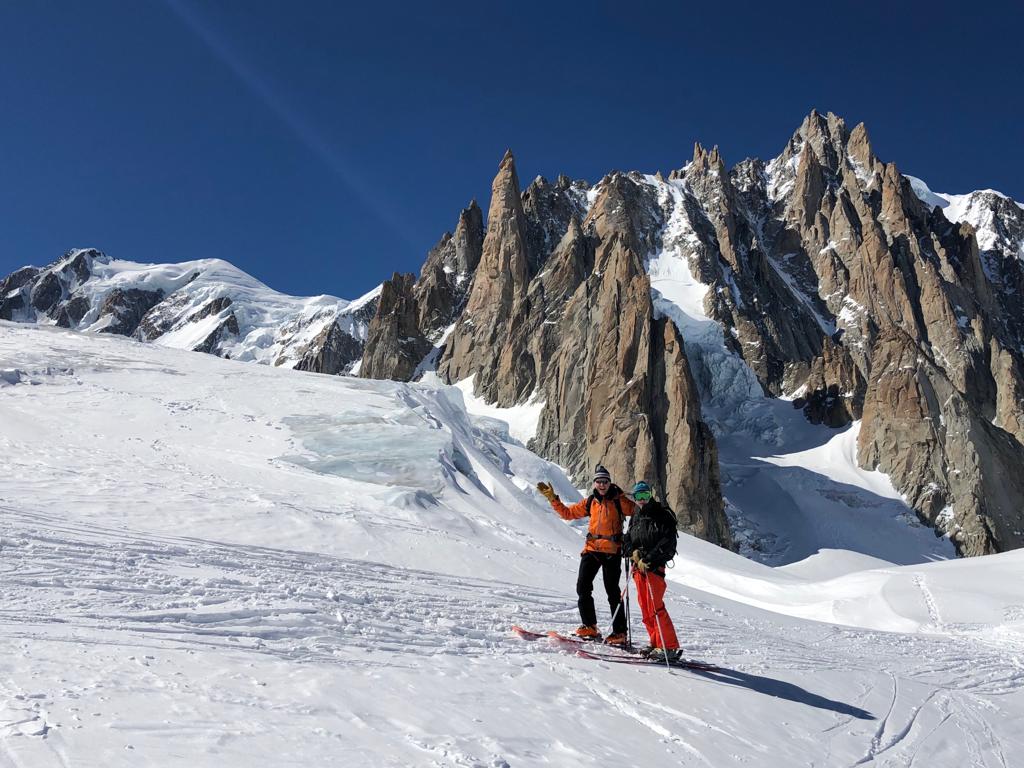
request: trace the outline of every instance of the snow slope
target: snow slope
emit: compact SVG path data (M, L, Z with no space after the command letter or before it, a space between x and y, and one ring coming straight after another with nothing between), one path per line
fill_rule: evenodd
M559 521L528 487L540 477L551 478L566 499L574 492L559 470L514 444L493 418L471 419L456 388L366 381L251 365L110 337L0 322L0 766L539 766L543 765L1010 766L1024 747L1024 553L900 567L855 553L826 551L784 568L772 568L685 536L670 581L668 605L688 653L719 665L717 673L696 673L595 662L511 637L509 624L570 629L577 621L573 588L582 529Z

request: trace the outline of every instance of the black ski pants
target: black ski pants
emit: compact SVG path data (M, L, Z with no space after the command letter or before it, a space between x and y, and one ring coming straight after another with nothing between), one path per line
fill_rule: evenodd
M596 611L593 596L593 583L599 570L602 571L604 585L611 613L614 617L613 626L613 633L624 633L628 629L624 610L617 611L621 597L619 586L622 563L621 555L592 552L584 552L581 557L577 583L578 606L582 624L596 626L597 622Z

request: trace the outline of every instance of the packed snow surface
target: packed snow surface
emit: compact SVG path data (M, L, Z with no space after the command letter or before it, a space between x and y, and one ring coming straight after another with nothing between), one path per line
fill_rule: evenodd
M688 656L716 664L714 673L595 662L511 635L510 625L568 630L577 624L574 584L584 528L560 521L530 487L543 477L568 501L575 493L561 470L520 447L493 417L472 417L458 389L332 377L248 364L110 337L0 322L0 745L0 766L582 766L586 765L699 766L1011 766L1024 747L1024 552L899 566L866 552L847 526L832 529L838 547L774 568L683 535L666 601ZM844 454L848 431L809 457L789 449L748 457L751 484L760 472L808 472L795 486L769 474L779 487L814 489L832 451ZM836 480L857 500L885 496L873 478ZM874 535L897 536L897 523ZM634 607L633 632L644 634Z

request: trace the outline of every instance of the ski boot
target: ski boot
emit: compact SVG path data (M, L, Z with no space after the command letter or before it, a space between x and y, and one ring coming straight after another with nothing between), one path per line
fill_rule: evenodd
M606 645L622 648L626 648L628 644L627 634L624 632L619 632L609 635L604 641Z
M667 650L659 647L656 647L651 649L647 655L647 658L653 661L674 663L680 661L682 657L682 653L681 649L671 649Z

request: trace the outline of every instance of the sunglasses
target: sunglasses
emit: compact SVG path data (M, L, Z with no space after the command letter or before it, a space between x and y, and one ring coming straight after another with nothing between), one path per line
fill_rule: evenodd
M596 480L593 482L597 485L606 485L610 484L610 480L605 480L601 479L603 480Z
M641 491L633 494L634 500L639 501L649 501L652 497L652 493L645 491Z

